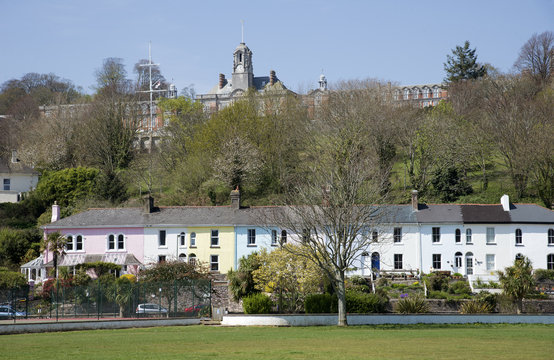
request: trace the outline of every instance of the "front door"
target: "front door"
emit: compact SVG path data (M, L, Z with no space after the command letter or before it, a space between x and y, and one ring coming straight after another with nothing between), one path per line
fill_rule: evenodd
M467 253L465 257L466 263L466 275L473 275L473 254L471 253Z
M380 269L380 257L379 253L375 252L371 254L371 267L374 272L378 273Z

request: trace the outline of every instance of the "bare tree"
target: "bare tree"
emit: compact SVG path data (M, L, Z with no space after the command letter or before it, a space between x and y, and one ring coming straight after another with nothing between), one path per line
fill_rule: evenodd
M522 46L519 56L514 65L516 69L528 74L539 84L543 86L548 84L551 80L554 69L554 32L550 31L546 31L540 34L533 34L531 38Z
M304 245L299 251L291 250L297 255L306 257L315 263L329 279L338 296L338 325L347 326L345 277L348 269L353 267L356 259L368 249L372 240L368 229L383 225L385 213L384 208L369 204L384 202L385 196L382 191L382 181L379 170L379 159L375 151L367 142L367 124L356 108L358 99L353 91L351 97L341 97L336 100L330 99L326 115L322 121L313 124L317 129L317 135L305 138L310 143L307 148L305 161L309 163L307 170L301 178L297 179L296 185L287 195L284 206L274 208L271 217L267 222L275 224L289 231Z

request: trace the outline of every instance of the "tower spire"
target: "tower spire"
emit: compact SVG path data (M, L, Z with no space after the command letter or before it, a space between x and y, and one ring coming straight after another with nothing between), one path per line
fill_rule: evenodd
M240 21L241 23L241 43L244 43L244 20L241 19Z

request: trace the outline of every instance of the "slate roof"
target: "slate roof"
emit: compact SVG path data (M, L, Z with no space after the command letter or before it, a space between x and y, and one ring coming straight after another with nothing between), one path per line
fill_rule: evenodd
M417 220L420 223L463 223L462 211L459 205L444 204L432 205L419 204L419 208L416 214Z
M4 173L25 174L38 175L38 172L31 168L18 161L19 162L15 162L15 163L8 159L2 158L0 158L0 173Z
M157 211L150 213L144 213L142 208L117 208L91 209L59 220L53 223L42 226L46 229L90 227L128 227L161 226L241 226L261 224L269 217L271 211L278 208L274 206L260 207L248 207L237 209L228 206L184 207L159 207ZM383 216L383 221L399 223L415 223L417 220L414 213L409 205L388 205L381 208L386 212Z
M270 212L279 208L275 206L234 208L230 206L212 206L200 207L186 206L176 207L160 207L151 213L144 213L142 208L115 208L93 209L61 219L53 223L43 226L44 229L74 228L85 227L119 227L172 226L250 226L264 223L264 219L272 218ZM539 223L554 224L554 212L534 204L512 204L509 212L504 211L501 205L476 205L444 204L430 205L420 204L417 212L413 211L411 205L387 205L377 206L376 217L381 217L380 221L387 223L409 224L424 223L434 224L449 223L455 224L470 223L488 223L493 224L510 223Z

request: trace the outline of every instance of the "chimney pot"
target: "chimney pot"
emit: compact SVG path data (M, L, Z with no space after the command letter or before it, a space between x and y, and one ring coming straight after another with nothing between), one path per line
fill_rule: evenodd
M232 190L230 194L231 204L231 208L236 209L240 209L240 191L238 185L235 190Z
M225 85L226 82L225 75L221 73L219 75L219 86L218 84L219 89L222 89Z
M17 150L12 150L11 162L13 163L17 163L19 161L17 157Z
M411 196L412 200L412 206L413 210L418 211L419 204L418 201L418 191L416 190L412 190Z
M509 196L505 194L501 197L501 204L503 208L504 211L510 211L510 203Z
M59 220L60 218L60 207L57 203L56 200L52 206L52 211L51 222L54 222Z
M272 70L271 69L269 78L270 82L269 81L270 85L274 85L276 77L276 74L274 70Z
M152 196L150 195L149 195L144 198L144 213L150 213L154 212L154 200Z

